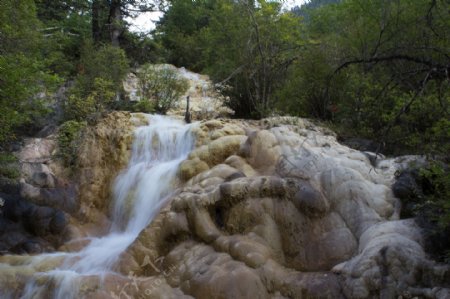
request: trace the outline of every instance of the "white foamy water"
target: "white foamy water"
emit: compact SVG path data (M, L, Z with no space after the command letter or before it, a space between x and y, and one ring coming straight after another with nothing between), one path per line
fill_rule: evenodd
M90 244L80 251L75 253L60 253L66 257L63 265L59 268L49 272L39 273L27 285L21 298L42 298L42 294L48 290L49 286L37 283L38 276L45 276L56 286L52 298L80 298L79 291L79 280L84 276L96 275L101 276L107 273L111 273L120 256L133 242L144 228L150 223L174 188L174 184L179 163L184 160L192 149L194 144L194 139L190 131L191 125L186 125L179 121L161 116L149 116L150 125L137 128L133 145L131 158L128 167L116 179L114 187L114 201L112 211L112 227L108 235L98 238L92 238Z

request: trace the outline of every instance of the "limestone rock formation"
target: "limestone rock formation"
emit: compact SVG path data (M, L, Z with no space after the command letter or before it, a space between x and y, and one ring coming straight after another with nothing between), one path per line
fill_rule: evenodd
M123 254L114 272L101 277L82 277L79 297L90 298L370 298L450 298L450 267L430 261L424 251L420 228L410 219L400 219L400 204L391 189L397 171L405 168L410 158L387 159L351 149L338 143L333 132L302 119L285 117L267 119L260 122L217 119L198 123L192 131L196 138L196 147L181 165L172 195L156 217ZM109 184L127 160L132 128L146 122L145 116L118 113L110 116L90 133L88 142L81 147L81 205L88 210L86 221L96 221L92 215L107 215ZM0 263L6 264L8 275L0 275L0 288L9 290L11 296L17 296L29 276L38 271L48 271L61 263L61 255L50 257L0 256ZM51 185L51 180L35 178L44 189ZM48 228L59 230L57 218ZM36 295L44 298L51 293ZM42 278L41 283L53 283Z
M32 254L53 251L68 239L66 234L67 230L68 218L65 212L73 212L77 209L75 186L67 181L55 156L57 148L54 134L44 138L28 138L24 140L23 145L16 153L20 178L16 188L0 188L0 195L1 199L0 214L1 229L0 234L0 252L8 252L24 254L30 253Z
M109 200L113 181L118 174L126 165L128 161L132 142L134 124L145 122L145 118L138 114L134 119L131 114L126 112L114 112L110 114L94 127L90 127L83 137L83 141L80 147L77 162L77 175L79 179L79 197L80 205L79 216L83 218L88 222L93 222L103 215L108 214L109 204Z
M77 168L72 170L73 174L69 177L69 171L65 169L58 154L58 147L55 133L44 138L27 138L17 154L20 171L20 182L17 187L10 190L2 190L5 194L0 193L2 204L0 208L0 221L2 225L0 233L0 252L27 253L37 253L53 251L70 238L94 232L89 226L95 226L107 222L108 202L112 182L119 172L127 164L132 137L134 124L139 124L146 121L146 117L138 114L133 117L129 113L115 112L109 115L98 124L87 131L79 146L79 156ZM87 229L81 226L87 222Z
M423 249L420 229L411 219L399 220L399 203L391 190L395 171L406 166L404 159L379 159L375 167L367 154L346 147L337 142L334 133L301 119L291 118L265 119L259 124L227 120L203 121L194 131L197 137L197 147L180 167L180 178L186 182L172 199L123 257L121 268L124 273L132 273L141 279L152 276L157 282L147 287L141 286L140 293L155 298L181 290L183 294L198 298L392 298L403 297L446 298L450 293L450 267L429 261Z
M188 80L189 86L188 90L176 104L174 108L169 111L169 115L177 116L184 115L186 108L186 99L188 95L190 98L190 112L192 120L205 120L213 118L230 116L234 113L232 110L224 106L224 100L222 96L216 92L213 83L207 75L198 74L190 71L184 68L175 68L174 68L182 78Z

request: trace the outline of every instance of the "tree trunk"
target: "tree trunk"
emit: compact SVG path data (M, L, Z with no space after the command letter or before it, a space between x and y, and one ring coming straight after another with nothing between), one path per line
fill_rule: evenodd
M100 15L99 15L101 7L100 0L93 0L92 5L92 36L95 43L99 43L101 39L101 34L100 19Z
M122 27L121 1L122 0L112 0L110 4L109 22L111 42L113 46L118 47L120 46L120 43L119 39L122 33L123 28Z

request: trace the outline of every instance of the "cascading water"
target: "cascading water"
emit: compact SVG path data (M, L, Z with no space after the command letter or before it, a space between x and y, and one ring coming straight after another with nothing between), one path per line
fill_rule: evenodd
M64 262L62 266L52 271L43 273L37 273L36 276L47 276L55 285L54 298L79 298L78 292L79 282L82 276L96 275L101 276L111 272L121 253L125 251L151 221L165 202L172 189L179 163L185 159L193 147L194 139L190 131L191 125L185 125L181 122L161 116L149 116L150 125L137 128L133 145L131 159L126 170L121 173L116 180L114 188L114 202L112 214L113 223L109 234L100 238L93 238L87 247L76 253L59 253L45 256L49 258L64 256ZM48 286L37 283L37 277L26 285L22 298L40 298L43 293L48 290Z

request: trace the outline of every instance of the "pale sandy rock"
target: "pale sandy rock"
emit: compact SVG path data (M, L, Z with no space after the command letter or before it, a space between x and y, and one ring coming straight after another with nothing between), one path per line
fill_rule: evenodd
M374 293L379 293L388 298L401 294L409 294L413 296L438 298L436 285L444 284L449 277L448 266L439 266L428 260L420 244L421 238L419 229L412 220L402 220L380 223L373 226L366 231L360 238L359 254L348 261L334 267L334 272L339 273L344 279L344 288L346 296L354 298L366 298ZM432 282L424 277L434 277Z
M281 154L281 150L277 139L274 134L270 132L265 130L261 130L253 133L249 136L245 144L241 148L239 154L247 159L248 163L255 169L262 173L274 173L276 163L279 158Z
M211 142L196 149L189 155L189 159L195 159L197 158L207 163L210 167L218 164L223 162L229 156L237 153L241 145L241 143L247 139L247 137L240 135L235 135L231 136L225 136L217 139Z
M207 145L212 141L225 136L246 135L247 130L250 125L249 123L226 119L214 119L201 122L197 126L193 128L193 132L196 138L196 146Z
M138 101L141 99L138 90L139 92L139 81L137 77L134 73L128 73L123 83L123 88L125 92L128 96L130 101Z
M135 126L135 127L148 125L150 121L148 117L148 114L140 113L131 113L131 118L130 120L132 125Z
M93 216L90 210L93 209L106 213L109 208L109 199L111 196L111 185L121 169L125 168L129 158L130 154L133 135L133 127L130 114L125 112L112 112L98 124L85 133L82 144L80 146L77 169L79 178L81 211L86 220L94 221Z
M196 298L270 298L268 293L257 272L241 263L232 259L229 255L217 252L211 247L204 245L188 243L182 243L167 256L167 263L174 265L175 270L169 281L170 285L179 287L183 292L191 295ZM179 277L182 279L175 279Z
M52 159L52 156L56 147L56 142L54 138L30 138L25 140L25 144L23 148L19 154L19 158L20 162L35 163L43 163Z
M236 169L246 176L249 177L256 176L258 172L254 170L252 166L249 165L245 159L241 157L236 155L232 155L225 160L225 163Z
M22 178L24 178L31 183L33 175L35 175L35 173L41 173L39 172L47 173L51 173L51 171L47 165L42 163L23 163L19 166L21 166L20 171Z
M180 166L180 174L179 174L181 178L182 179L186 181L190 179L198 174L203 172L209 169L209 168L208 164L204 161L200 160L197 156L196 158L182 162Z

